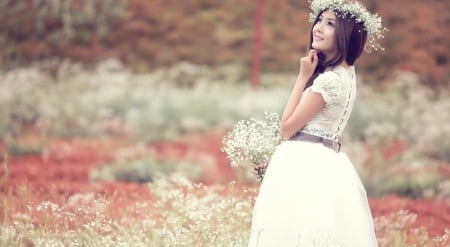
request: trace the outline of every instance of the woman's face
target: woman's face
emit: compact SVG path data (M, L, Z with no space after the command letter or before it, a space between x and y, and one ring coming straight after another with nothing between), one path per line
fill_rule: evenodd
M317 50L321 52L328 58L332 57L335 52L335 38L336 16L333 11L324 11L319 17L316 23L313 27L312 31L313 37L312 48Z

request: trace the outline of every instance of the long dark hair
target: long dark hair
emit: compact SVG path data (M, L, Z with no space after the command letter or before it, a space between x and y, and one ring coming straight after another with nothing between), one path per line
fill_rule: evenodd
M313 74L308 81L305 87L305 89L311 86L318 75L324 72L326 68L338 66L340 64L345 60L349 65L353 65L364 49L367 38L367 32L364 27L364 24L360 22L356 23L355 19L349 14L344 14L334 11L336 14L335 41L336 47L336 52L333 57L327 58L322 53L318 53L319 62ZM318 14L311 27L309 49L312 49L313 35L313 29L325 9Z

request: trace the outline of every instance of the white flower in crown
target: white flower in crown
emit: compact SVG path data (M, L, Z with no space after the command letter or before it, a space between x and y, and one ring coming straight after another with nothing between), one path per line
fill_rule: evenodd
M345 15L350 14L354 20L358 23L362 22L367 32L367 43L365 49L369 54L373 50L385 50L378 44L378 40L384 38L384 33L388 30L382 26L381 19L382 18L375 13L371 13L364 7L357 2L352 2L344 0L310 0L310 8L312 12L309 17L309 21L313 22L321 11L326 10L330 10L337 11L337 15ZM346 16L339 16L342 17Z

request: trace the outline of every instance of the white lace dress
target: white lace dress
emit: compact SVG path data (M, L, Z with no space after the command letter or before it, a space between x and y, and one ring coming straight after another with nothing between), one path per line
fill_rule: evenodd
M269 164L254 207L250 237L248 247L373 247L378 246L375 235L372 218L368 203L365 189L352 163L344 153L336 152L320 143L288 140L279 145ZM332 70L326 72L317 77L313 84L305 93L311 90L321 94L327 104L301 131L325 138L336 140L341 135L348 120L355 101L356 93L356 83L354 67L347 68L337 67Z

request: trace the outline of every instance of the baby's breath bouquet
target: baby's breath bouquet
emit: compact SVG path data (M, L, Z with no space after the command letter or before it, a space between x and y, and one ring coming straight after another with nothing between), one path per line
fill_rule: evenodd
M264 120L252 118L239 121L234 127L223 139L222 151L224 151L230 161L232 166L259 165L269 160L282 139L279 133L280 123L280 117L275 113L267 113L266 111ZM261 181L263 177L265 169L259 168L257 171L259 180Z

